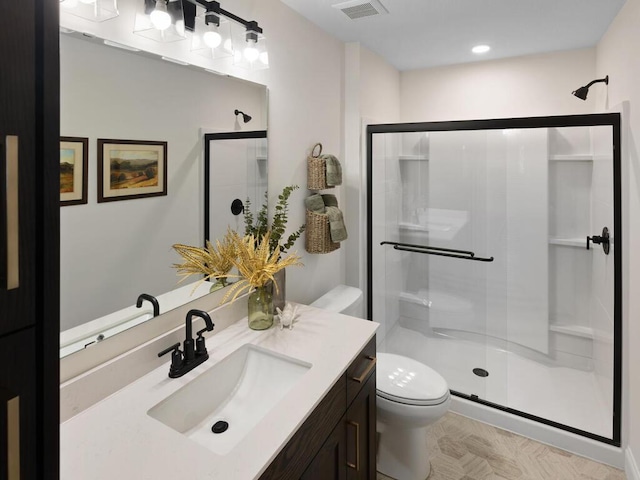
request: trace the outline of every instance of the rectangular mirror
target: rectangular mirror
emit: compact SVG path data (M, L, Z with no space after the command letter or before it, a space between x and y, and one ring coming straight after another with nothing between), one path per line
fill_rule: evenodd
M266 138L267 92L263 85L207 72L201 68L179 65L165 61L154 55L104 45L101 39L74 33L60 35L61 74L61 136L85 139L88 146L85 174L88 186L87 202L61 208L61 357L154 317L153 304L146 300L136 309L137 298L144 292L158 299L160 313L164 313L209 292L206 284L194 291L189 280L178 285L179 278L172 265L180 260L171 247L175 242L201 246L204 238L204 132L264 131L257 168L265 173L263 186L266 190ZM126 148L107 167L125 174L127 184L166 174L167 184L166 195L144 196L144 188L133 188L134 197L98 204L98 139L120 140ZM219 177L216 188L222 192L226 180L236 185L244 183L243 196L254 186L255 178L247 176L249 170L235 172L233 178L226 173L231 163L223 162L212 171ZM212 229L227 230L229 206L213 202L209 213ZM145 142L166 142L166 172L155 147L145 147ZM239 109L253 117L248 125L233 112ZM128 158L134 146L141 160ZM134 169L137 160L146 164ZM145 173L150 164L153 171Z

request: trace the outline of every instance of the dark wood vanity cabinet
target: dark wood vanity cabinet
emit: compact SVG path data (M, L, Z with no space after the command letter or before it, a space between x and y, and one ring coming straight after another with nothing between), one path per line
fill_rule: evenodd
M366 480L376 478L375 460L376 450L376 385L375 364L376 344L374 336L348 368L346 372L335 384L260 478L262 480L288 479L315 480Z

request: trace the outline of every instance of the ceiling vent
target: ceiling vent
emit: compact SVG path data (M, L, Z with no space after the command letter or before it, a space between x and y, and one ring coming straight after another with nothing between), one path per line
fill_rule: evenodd
M335 8L340 10L352 20L378 15L384 14L388 13L387 9L383 6L381 2L377 0L353 0L351 1L343 2L332 5Z

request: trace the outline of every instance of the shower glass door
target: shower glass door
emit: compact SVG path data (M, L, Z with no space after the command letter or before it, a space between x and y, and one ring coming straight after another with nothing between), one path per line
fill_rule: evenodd
M368 126L369 196L369 317L380 323L379 350L412 357L440 372L455 395L612 444L619 444L621 311L619 236L620 191L619 184L619 115L580 116Z

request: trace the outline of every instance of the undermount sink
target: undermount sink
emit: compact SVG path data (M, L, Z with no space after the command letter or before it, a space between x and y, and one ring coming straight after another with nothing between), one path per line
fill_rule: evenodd
M233 449L253 428L287 393L312 365L251 344L246 344L200 375L195 379L150 409L148 415L205 447L217 454L224 455ZM225 424L219 422L225 422L229 425L222 433L213 433L212 428L216 424L216 430L224 429Z

